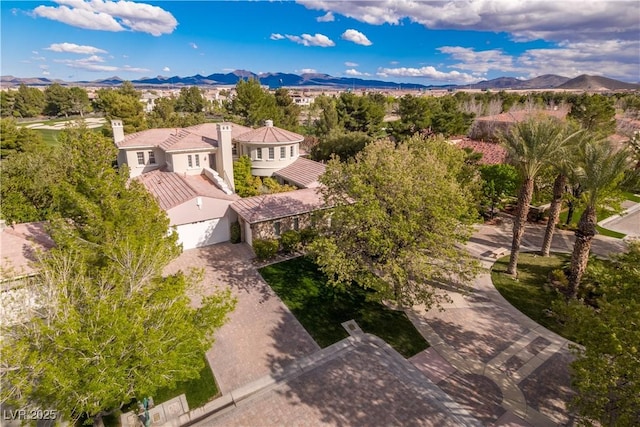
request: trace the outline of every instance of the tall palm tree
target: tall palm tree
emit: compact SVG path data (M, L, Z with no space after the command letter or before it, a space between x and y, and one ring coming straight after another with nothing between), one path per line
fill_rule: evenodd
M576 298L582 277L587 267L592 241L596 231L597 217L596 208L612 199L619 183L623 178L625 169L629 167L629 153L626 149L617 151L605 140L593 139L582 147L580 154L582 159L582 163L578 176L579 182L584 189L585 207L578 224L568 279L568 297Z
M566 130L569 136L563 154L554 162L553 167L557 173L553 186L553 194L551 203L549 209L549 214L544 237L540 253L543 256L549 256L552 241L556 226L558 222L562 205L563 197L568 178L572 176L578 162L575 155L578 147L582 145L585 141L581 137L584 133L580 130L573 130L568 126Z
M502 135L501 141L507 150L510 160L519 171L523 181L519 192L513 228L513 235L509 266L507 270L508 274L516 276L519 251L532 198L535 178L543 167L551 163L561 156L565 146L570 138L566 134L564 125L557 120L549 117L537 117L517 124L508 132Z

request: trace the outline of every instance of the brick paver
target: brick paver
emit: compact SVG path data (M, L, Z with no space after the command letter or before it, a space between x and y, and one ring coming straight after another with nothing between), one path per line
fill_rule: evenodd
M245 244L236 244L224 243L185 251L166 268L166 273L193 268L203 268L205 273L203 285L206 292L213 292L219 289L229 289L237 299L236 309L231 314L228 322L216 333L214 346L207 353L207 357L217 380L220 390L224 394L240 386L277 370L298 358L316 351L319 347L252 266L251 260L252 252Z

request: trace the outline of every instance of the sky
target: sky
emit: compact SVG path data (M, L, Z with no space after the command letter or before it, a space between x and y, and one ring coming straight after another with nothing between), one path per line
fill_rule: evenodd
M43 77L68 81L89 81L117 76L126 80L159 76L188 76L230 72L238 69L261 73L322 73L337 76L426 84L466 84L504 76L526 79L546 74L556 74L572 78L582 74L599 75L629 82L640 82L640 0L470 0L436 1L397 0L199 1L58 0L54 1L2 1L0 5L0 74L21 77Z

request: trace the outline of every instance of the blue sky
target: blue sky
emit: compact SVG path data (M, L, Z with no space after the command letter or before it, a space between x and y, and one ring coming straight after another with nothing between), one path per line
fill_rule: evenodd
M595 74L632 82L640 82L640 0L528 0L462 0L433 2L412 0L342 1L330 0L270 1L117 1L101 0L9 1L1 0L1 53L0 74L22 77L44 77L69 81L93 80L115 76L130 80L146 77L221 73L242 69L255 72L324 73L333 75L427 84L465 84L502 76L529 78L544 74L556 74L573 77L583 74Z

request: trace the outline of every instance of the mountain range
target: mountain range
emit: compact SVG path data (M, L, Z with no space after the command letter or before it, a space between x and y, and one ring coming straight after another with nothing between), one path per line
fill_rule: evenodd
M198 74L186 77L174 76L170 77L160 76L143 78L130 81L137 87L170 87L235 85L239 80L251 78L258 79L260 83L274 89L280 87L322 88L345 89L395 89L418 90L441 89L478 89L485 90L522 89L564 89L601 91L606 90L640 90L640 84L628 83L600 76L582 75L572 79L556 75L545 75L526 80L517 79L512 77L501 77L467 85L425 85L410 83L401 83L346 77L334 77L327 74L313 73L298 74L284 73L267 73L257 74L244 70L237 70L226 74L217 73L206 76ZM0 76L2 87L17 86L22 83L33 86L47 86L54 83L66 85L107 87L120 85L124 80L116 76L98 80L69 82L44 78L21 78L10 76Z

